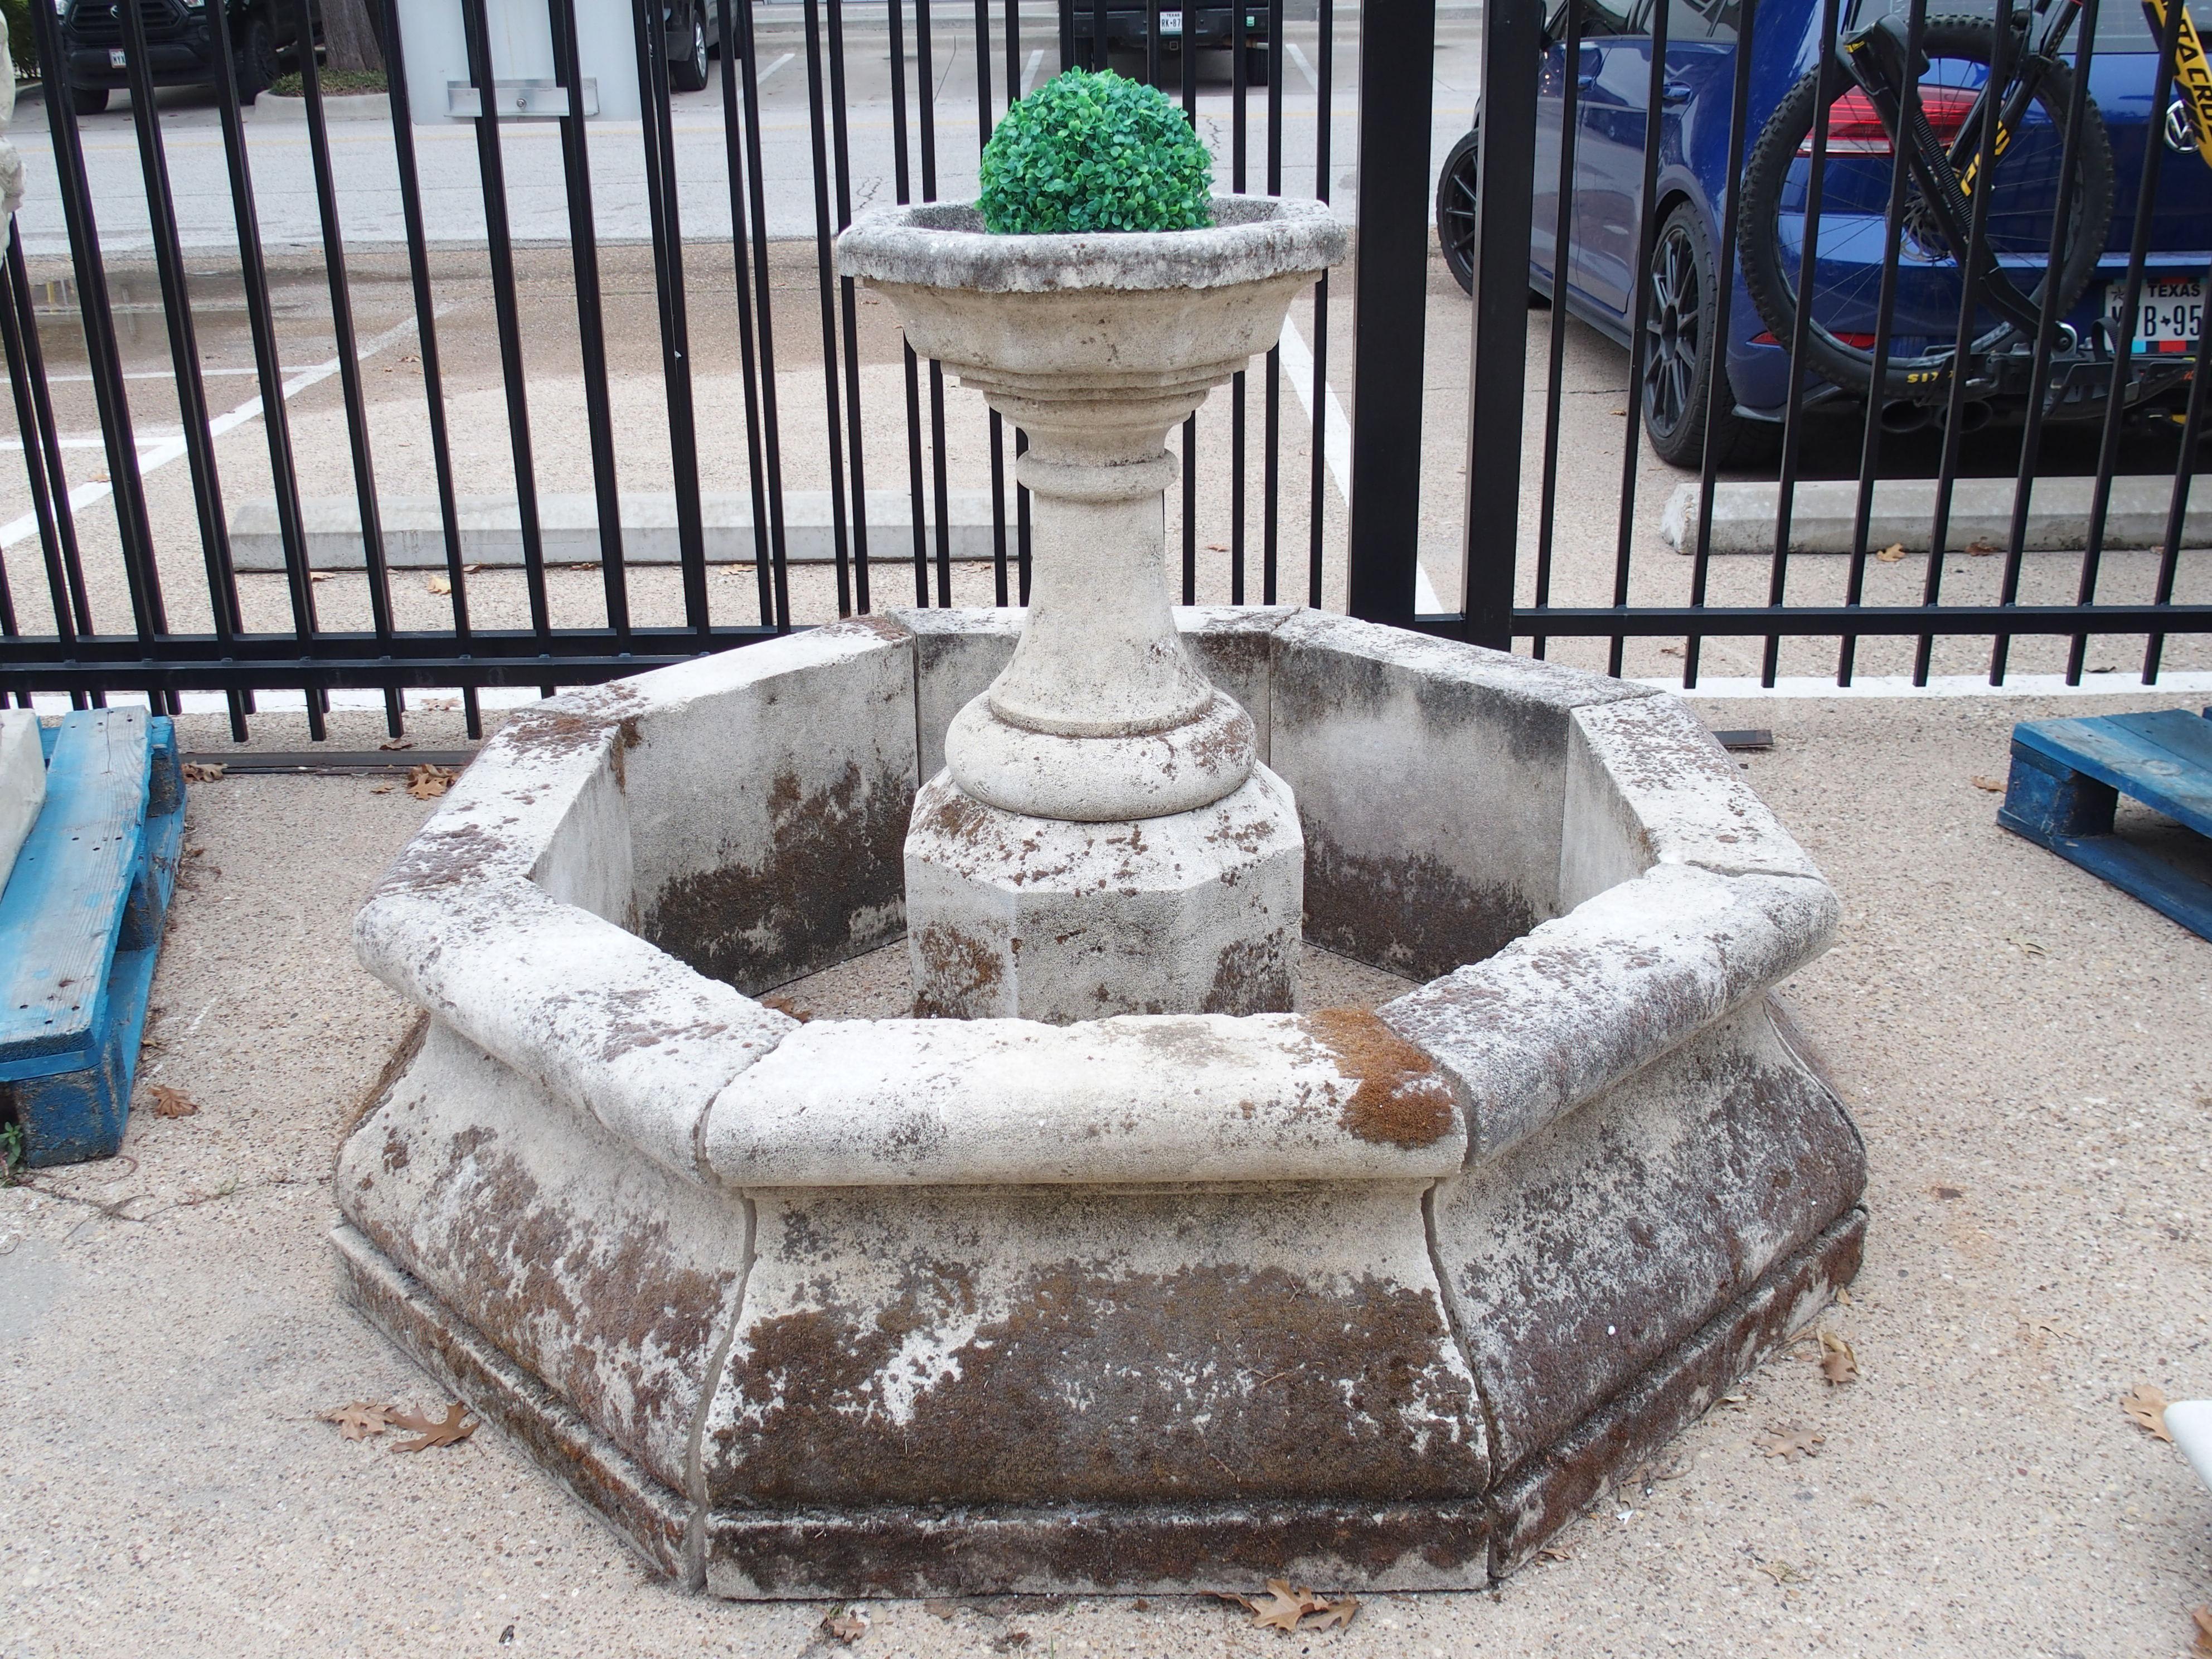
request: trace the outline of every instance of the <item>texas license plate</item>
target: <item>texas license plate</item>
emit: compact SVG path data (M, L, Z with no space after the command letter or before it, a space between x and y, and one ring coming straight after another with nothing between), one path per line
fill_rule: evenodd
M125 52L120 49L111 49L109 52L111 68L120 69L125 66Z
M2135 347L2140 350L2180 351L2195 343L2203 325L2204 284L2203 277L2160 276L2145 274L2135 316ZM2107 315L2117 326L2125 305L2125 283L2117 282L2107 286Z
M1160 14L1160 29L1163 36L1180 36L1183 29L1183 13L1179 10L1170 11L1163 10Z

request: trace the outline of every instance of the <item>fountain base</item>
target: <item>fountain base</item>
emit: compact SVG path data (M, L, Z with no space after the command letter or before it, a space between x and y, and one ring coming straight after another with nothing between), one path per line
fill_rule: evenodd
M1226 798L1193 811L1125 823L1073 823L1003 811L971 799L944 772L919 792L905 847L906 901L918 1015L937 1018L1018 1018L1060 1024L1122 1013L1286 1012L1291 1007L1303 916L1304 844L1290 789L1263 766Z

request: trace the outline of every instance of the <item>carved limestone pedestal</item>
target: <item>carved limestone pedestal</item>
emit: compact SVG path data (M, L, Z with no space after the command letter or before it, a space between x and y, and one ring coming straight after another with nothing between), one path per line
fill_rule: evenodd
M971 208L936 204L867 214L839 240L840 268L890 298L916 352L941 361L1029 438L1016 475L1032 494L1034 577L1021 637L1003 672L953 718L945 738L945 769L919 798L903 859L918 1012L947 1018L1016 1017L1062 1022L1129 1012L1287 1011L1303 908L1304 847L1291 790L1258 764L1253 715L1200 672L1175 629L1164 560L1164 492L1176 473L1164 441L1208 393L1278 340L1291 297L1342 254L1343 233L1320 204L1220 198L1211 229L1152 234L992 237Z

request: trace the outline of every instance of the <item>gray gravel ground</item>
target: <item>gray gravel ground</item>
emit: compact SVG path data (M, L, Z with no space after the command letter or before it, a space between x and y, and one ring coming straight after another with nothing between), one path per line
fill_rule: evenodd
M1715 726L1772 725L1778 749L1747 759L1751 776L1842 889L1848 916L1838 947L1787 988L1790 1006L1853 1102L1872 1154L1872 1243L1853 1301L1823 1321L1856 1349L1862 1380L1831 1389L1811 1364L1780 1358L1496 1595L1376 1596L1344 1634L1278 1638L1220 1602L1178 1599L875 1605L856 1655L1381 1654L2176 1656L2188 1650L2188 1607L2212 1600L2212 1496L2119 1411L2118 1395L2142 1381L2176 1396L2212 1394L2212 1211L2207 1211L2212 946L1991 823L2009 721L2074 706L1867 702L1702 706ZM347 920L376 872L429 807L361 779L232 777L190 792L190 869L161 962L145 1077L188 1091L198 1115L156 1120L142 1092L123 1162L46 1173L0 1206L0 1655L18 1655L819 1654L822 1605L730 1606L674 1595L490 1428L458 1449L395 1456L389 1440L347 1443L313 1413L357 1397L431 1403L428 1382L337 1299L325 1178L341 1126L405 1023L401 1006L351 963ZM1826 1437L1812 1460L1763 1457L1754 1440L1787 1423ZM426 748L456 742L455 718L424 715L415 735ZM370 747L378 723L338 716L339 746ZM187 746L220 745L220 721L198 720ZM301 735L267 720L257 741L294 747Z

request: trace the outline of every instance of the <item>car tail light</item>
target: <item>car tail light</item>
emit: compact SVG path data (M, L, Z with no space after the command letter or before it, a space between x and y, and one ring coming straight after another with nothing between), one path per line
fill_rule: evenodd
M1890 155L1893 152L1890 139L1869 97L1862 90L1853 89L1838 97L1829 108L1826 149L1828 155ZM1921 107L1938 140L1947 146L1955 139L1978 96L1975 89L1938 86L1923 86L1920 90ZM1813 152L1809 134L1796 154L1809 157Z

